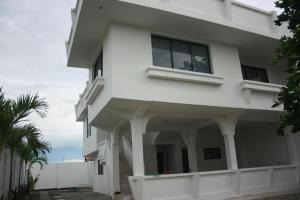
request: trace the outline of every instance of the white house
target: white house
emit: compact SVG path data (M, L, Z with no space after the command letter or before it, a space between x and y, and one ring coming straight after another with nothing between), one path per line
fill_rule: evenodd
M279 136L277 132L279 116L283 113L280 107L275 108L271 107L285 79L284 65L271 66L270 62L281 35L288 34L285 28L275 26L276 13L263 10L232 0L78 0L75 8L71 11L72 27L69 39L66 43L68 66L89 69L89 76L86 87L75 107L77 121L82 121L84 125L83 136L83 154L87 160L95 160L93 190L112 195L116 192L131 193L136 200L160 200L223 199L261 193L282 191L299 188L299 142L299 136L292 135L286 130L286 136Z

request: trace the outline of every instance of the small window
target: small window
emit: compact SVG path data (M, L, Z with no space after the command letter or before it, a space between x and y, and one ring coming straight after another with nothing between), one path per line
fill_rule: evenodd
M165 38L164 37L152 36L152 47L153 65L156 66L165 67L183 70L199 72L206 73L211 73L211 69L209 55L208 47L205 45L196 44L178 40Z
M100 162L100 160L98 160L98 175L103 175L103 170L104 172L103 167L103 163Z
M87 128L86 132L87 130L87 138L91 136L91 126L88 121L88 116L86 119L86 124Z
M203 149L204 155L204 159L206 160L221 159L221 148L205 148Z
M92 68L93 72L92 70L92 74L93 80L95 80L99 74L99 70L100 71L100 75L103 76L103 52L101 52Z
M255 67L244 65L242 65L242 69L243 79L246 80L256 81L268 83L269 82L266 69L262 68Z

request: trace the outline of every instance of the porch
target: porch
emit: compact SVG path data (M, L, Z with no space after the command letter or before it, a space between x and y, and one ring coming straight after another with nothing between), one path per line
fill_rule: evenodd
M119 156L121 152L125 157L133 172L133 176L129 176L129 183L134 197L139 200L166 199L174 200L203 199L223 199L239 197L244 195L283 191L299 188L299 175L298 156L293 135L287 131L285 136L277 135L277 128L280 112L264 111L253 111L227 110L222 113L216 113L212 111L207 112L203 110L197 114L193 113L174 113L154 112L148 109L139 109L138 113L125 120L121 119L111 131L111 145L113 165L113 188L115 192L120 190Z

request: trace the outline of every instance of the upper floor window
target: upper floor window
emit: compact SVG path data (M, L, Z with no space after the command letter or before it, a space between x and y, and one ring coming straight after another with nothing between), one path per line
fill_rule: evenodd
M103 76L103 52L101 52L92 68L92 74L93 80L95 80L99 74L100 71L100 75Z
M255 67L244 65L242 65L242 69L243 79L246 80L256 81L268 83L269 82L266 69L262 68Z
M182 41L155 36L152 36L152 43L153 65L158 66L171 68L190 71L200 72L207 73L211 73L211 67L210 63L208 46L204 45L196 44Z
M98 160L98 175L103 175L104 174L103 163L100 162L100 160Z
M86 126L87 138L91 136L91 126L88 122L88 116L86 119Z

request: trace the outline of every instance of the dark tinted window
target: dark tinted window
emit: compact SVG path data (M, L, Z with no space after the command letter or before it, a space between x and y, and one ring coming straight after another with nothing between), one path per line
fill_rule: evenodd
M103 76L103 54L101 51L101 53L98 57L94 65L93 66L93 80L95 80L99 74L100 71L100 75Z
M152 47L153 61L153 65L155 66L172 67L171 58L170 41L166 39L162 38L154 37L152 39Z
M184 70L207 73L211 73L211 68L210 64L208 47L204 45L200 45L182 41L171 39L156 36L152 36L152 42L153 64L155 66L167 67Z
M88 118L86 118L86 122L87 130L86 129L87 133L87 137L91 136L91 126L88 122Z
M98 175L103 175L103 165L100 161L99 159L98 161Z
M204 155L204 159L206 160L221 159L221 148L205 148L203 149Z
M269 82L268 79L267 73L266 69L255 67L250 66L242 65L242 69L243 77L244 80L250 80L252 81L267 82L265 83Z

